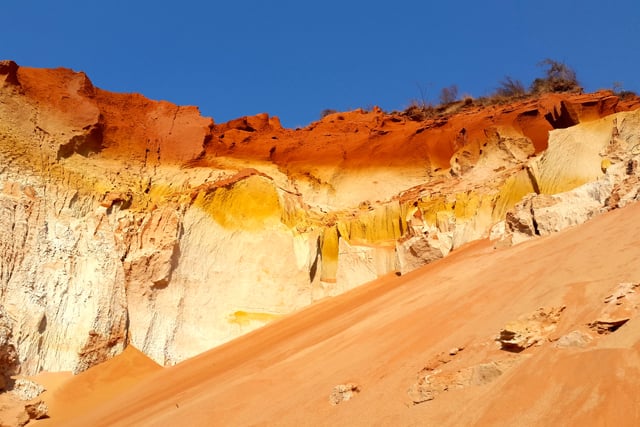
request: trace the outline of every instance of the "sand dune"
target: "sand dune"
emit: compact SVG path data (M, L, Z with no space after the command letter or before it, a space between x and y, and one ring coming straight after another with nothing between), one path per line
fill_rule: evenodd
M640 321L634 317L636 308L632 293L619 300L632 320L613 333L600 335L586 325L598 319L619 283L637 281L640 276L639 254L640 226L637 222L640 205L632 205L555 235L505 249L494 249L488 241L476 243L403 277L387 277L340 296L319 303L211 351L151 375L120 395L98 392L100 404L78 415L72 401L52 400L52 405L74 418L54 425L467 425L635 425L640 421L637 375ZM505 324L539 308L563 307L555 329L538 343L518 353L503 351L495 340ZM451 382L432 399L415 405L407 391L418 381L421 370ZM352 399L333 406L328 400L334 385L356 383L360 391ZM558 338L577 329L593 339L583 347L556 348ZM79 375L68 384L66 390L87 388L85 379ZM493 363L502 375L485 375L478 367ZM453 356L448 355L452 348L463 348ZM117 377L104 378L104 387ZM87 372L100 372L102 364ZM469 371L473 380L464 379Z

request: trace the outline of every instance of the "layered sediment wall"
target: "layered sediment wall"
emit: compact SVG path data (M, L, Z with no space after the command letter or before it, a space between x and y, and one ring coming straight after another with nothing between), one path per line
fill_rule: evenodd
M608 91L587 95L550 94L509 104L484 107L459 103L450 114L418 122L401 113L387 114L378 109L333 114L300 130L284 129L277 118L263 114L219 124L200 115L196 108L149 100L137 94L113 94L94 87L86 75L65 69L48 70L25 68L6 60L0 63L0 296L4 333L0 352L16 355L3 372L81 371L133 345L158 362L169 366L321 299L332 296L388 273L405 273L445 255L469 241L486 237L528 193L558 194L603 178L633 158L638 131L638 98L623 101Z

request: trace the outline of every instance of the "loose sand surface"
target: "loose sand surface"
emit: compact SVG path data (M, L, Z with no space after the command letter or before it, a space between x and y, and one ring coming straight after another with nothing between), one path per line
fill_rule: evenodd
M472 244L435 263L401 277L385 277L340 296L323 301L222 346L170 368L161 369L134 350L68 380L48 396L52 419L34 424L75 426L276 425L290 426L313 425L630 425L640 425L640 321L636 316L636 294L615 295L620 283L640 282L640 204L607 213L579 227L506 249L495 249L489 240ZM548 310L563 306L558 318L537 343L517 353L502 350L496 339L505 325L540 309ZM588 325L602 318L609 308L622 309L629 321L614 332L599 334ZM408 391L429 374L431 383L443 384L432 399L416 404ZM333 406L328 399L335 385L355 383L359 391L349 400ZM558 339L574 330L591 340L558 348ZM497 375L486 374L483 366L499 366Z

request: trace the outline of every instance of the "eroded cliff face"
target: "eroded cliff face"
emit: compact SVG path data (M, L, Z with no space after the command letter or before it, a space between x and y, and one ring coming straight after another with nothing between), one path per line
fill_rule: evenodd
M130 343L163 365L173 364L220 344L326 296L332 296L388 273L405 273L445 255L469 241L485 237L529 193L557 194L594 181L610 179L612 187L630 183L627 164L635 159L639 112L616 113L640 107L637 99L622 101L608 92L586 95L553 94L512 104L481 107L459 104L457 113L421 122L383 111L336 113L299 131L281 128L278 119L265 114L218 124L200 115L197 109L153 101L136 94L114 94L95 88L82 72L24 68L8 61L0 62L0 242L0 360L10 360L4 373L72 370L78 372L115 355Z

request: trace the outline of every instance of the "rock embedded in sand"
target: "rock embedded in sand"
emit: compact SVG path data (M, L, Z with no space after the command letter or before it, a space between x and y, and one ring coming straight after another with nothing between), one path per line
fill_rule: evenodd
M33 403L25 405L25 410L31 420L32 419L39 420L39 419L48 418L48 407L44 401L38 401Z
M503 371L497 363L493 362L488 363L480 364L473 367L470 382L474 385L484 385L489 383L493 381L503 373Z
M612 291L611 294L604 299L604 306L601 310L596 320L587 325L599 334L608 334L614 332L626 323L640 311L640 296L637 291L640 286L640 283L632 282L626 282L618 284Z
M503 350L514 352L520 352L534 345L540 345L545 338L554 330L562 312L566 306L560 306L547 309L541 308L530 314L524 316L517 320L508 322L500 333L498 340Z
M588 324L589 327L599 334L603 335L611 333L617 331L618 329L629 321L629 318L624 317L612 319L613 318L604 319L600 319L595 321Z
M32 400L47 390L43 386L31 380L20 378L15 381L11 391L15 396L24 401Z
M572 347L583 348L587 346L593 339L590 335L584 332L577 330L568 333L559 338L555 344L555 347L560 348L568 348Z
M329 397L329 402L333 405L337 405L341 403L349 400L353 398L356 394L360 392L360 389L358 385L354 383L348 383L335 386L332 391Z
M435 399L442 393L465 388L469 386L483 386L494 381L517 362L513 357L501 360L482 363L458 369L449 369L446 365L449 361L443 361L438 364L439 368L433 369L434 364L429 364L419 372L417 381L410 386L407 393L413 405L415 405Z
M414 405L422 403L433 400L436 397L434 391L429 388L424 386L424 383L418 382L412 384L407 393L411 401Z

